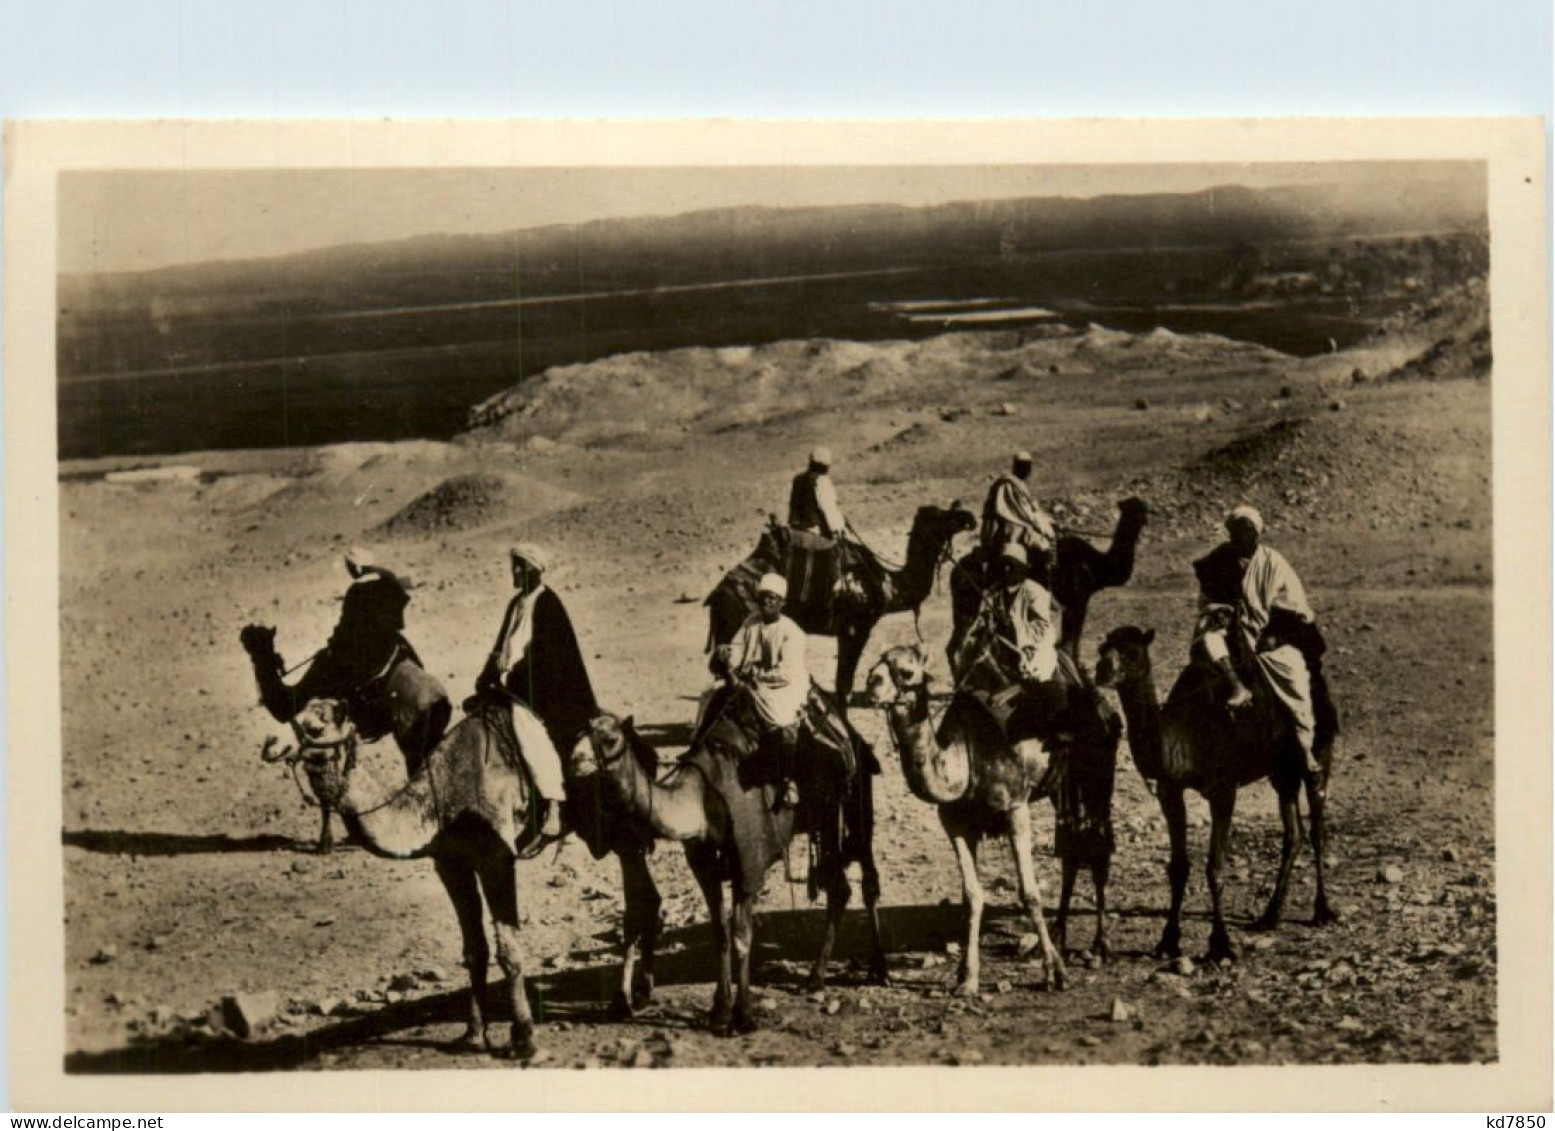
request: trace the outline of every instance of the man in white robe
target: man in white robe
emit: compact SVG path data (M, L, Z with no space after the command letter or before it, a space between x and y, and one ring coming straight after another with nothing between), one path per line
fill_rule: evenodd
M981 534L982 543L991 555L998 555L1008 543L1019 544L1030 553L1052 554L1056 539L1056 533L1051 519L1031 495L1027 484L1032 470L1032 458L1029 452L1019 451L1013 458L1011 471L999 477L991 487L984 503Z
M1251 701L1252 696L1237 677L1226 633L1234 623L1242 646L1254 658L1261 683L1284 707L1291 718L1308 776L1321 776L1322 768L1315 754L1316 725L1310 671L1302 651L1288 640L1292 630L1314 627L1316 619L1299 576L1281 554L1259 542L1265 525L1257 509L1243 505L1232 510L1225 519L1228 541L1194 565L1201 585L1201 615L1195 638L1206 654L1227 676L1232 689L1227 705L1234 709ZM1234 617L1219 615L1228 609L1234 611Z
M795 767L800 723L810 687L804 632L782 612L787 594L787 582L780 575L768 573L759 580L757 589L758 611L749 617L730 646L726 665L731 681L748 689L762 725L764 744L776 755L778 775L784 786L778 805L794 804L796 800L787 790L788 777Z

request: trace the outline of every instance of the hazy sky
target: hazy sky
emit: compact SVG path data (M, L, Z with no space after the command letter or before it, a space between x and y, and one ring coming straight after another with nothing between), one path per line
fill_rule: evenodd
M1229 183L1256 187L1322 182L1354 185L1358 191L1430 181L1460 184L1466 199L1484 199L1482 164L1357 162L1247 165L798 167L680 168L573 168L79 172L61 175L59 269L64 272L102 272L146 269L181 263L274 256L327 246L398 239L430 233L475 234L615 217L662 215L737 205L791 206L891 203L921 206L953 201L1051 195L1083 197L1114 193L1189 192Z

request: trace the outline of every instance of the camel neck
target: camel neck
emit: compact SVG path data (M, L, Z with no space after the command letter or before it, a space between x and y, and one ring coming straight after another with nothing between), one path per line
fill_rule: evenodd
M942 544L937 544L928 523L920 520L915 522L909 535L904 565L900 570L886 573L887 593L887 611L903 611L916 608L926 599L932 585L934 569Z
M706 810L702 794L703 780L699 773L676 773L665 783L656 782L638 762L633 753L629 751L603 770L630 812L647 823L657 837L681 841L700 839L707 834Z
M338 807L347 827L375 856L396 859L410 859L428 854L440 828L429 769L398 788L364 786L354 775Z
M1117 694L1128 726L1130 750L1141 773L1148 777L1158 776L1163 754L1160 701L1152 672L1147 667L1140 675L1118 687Z

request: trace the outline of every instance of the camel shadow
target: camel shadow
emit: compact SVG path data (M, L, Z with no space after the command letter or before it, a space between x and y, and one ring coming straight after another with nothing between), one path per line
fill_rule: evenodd
M62 846L78 848L91 852L117 855L166 856L299 850L306 847L289 837L273 835L241 837L113 830L62 830Z

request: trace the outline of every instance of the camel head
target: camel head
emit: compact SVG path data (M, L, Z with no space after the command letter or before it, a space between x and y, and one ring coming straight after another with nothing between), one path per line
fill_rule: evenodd
M918 512L915 525L923 525L936 539L949 543L959 534L977 529L979 522L971 511L965 508L960 500L956 498L945 509L929 506L922 507Z
M355 765L356 730L342 701L333 699L316 699L310 701L291 721L291 729L297 740L297 746L280 746L273 736L265 741L261 755L266 762L285 761L288 766L301 765L318 800L327 807L338 809Z
M633 726L632 718L621 719L606 712L591 719L584 733L567 755L567 776L578 778L589 777L620 760L629 750L628 734Z
M881 707L888 706L926 688L929 680L927 669L929 657L920 645L902 645L887 650L870 670L866 682L866 692L871 703Z
M1142 527L1148 522L1149 504L1143 499L1135 496L1120 501L1116 506L1122 521Z
M276 629L269 625L249 624L244 626L240 632L240 641L246 653L253 659L267 659L276 655L275 643Z
M1133 626L1124 626L1112 630L1101 643L1095 673L1095 682L1100 687L1116 690L1121 687L1149 677L1151 670L1149 648L1155 637L1155 632Z

